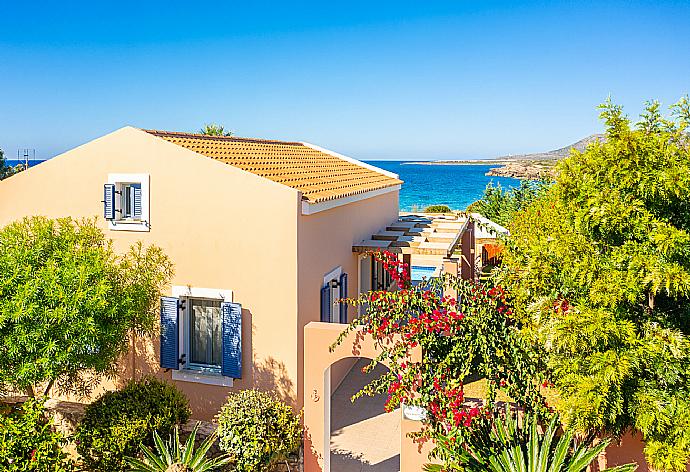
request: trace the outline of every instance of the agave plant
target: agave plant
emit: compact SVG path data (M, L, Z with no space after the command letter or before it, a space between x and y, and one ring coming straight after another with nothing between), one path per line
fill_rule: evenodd
M181 444L179 436L179 427L175 427L173 435L167 441L163 441L157 432L153 432L155 451L146 446L142 447L143 459L129 457L125 459L129 466L131 471L144 472L203 472L215 470L230 462L231 457L225 456L214 458L206 458L207 454L217 437L216 432L205 439L195 452L194 447L196 436L200 423L197 423L193 429L185 444Z
M426 464L424 471L429 472L458 471L477 472L481 471L502 472L583 472L609 444L609 440L603 440L594 445L591 440L576 441L572 432L566 432L556 437L559 426L558 416L554 415L545 431L539 432L537 415L525 413L521 422L517 413L511 413L507 407L505 415L496 415L494 421L488 420L472 431L463 446L449 446L452 442L446 437L439 438L437 454L447 460L444 465ZM600 472L631 472L637 470L637 464L633 463L606 469Z

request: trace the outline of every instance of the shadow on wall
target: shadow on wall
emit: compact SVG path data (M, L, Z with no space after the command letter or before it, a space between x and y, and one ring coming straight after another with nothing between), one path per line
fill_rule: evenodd
M256 356L252 364L253 386L258 389L273 393L277 398L294 407L296 404L296 391L294 383L289 376L284 363L276 360L272 357L268 357L263 360L257 360Z
M272 357L260 359L255 354L253 348L254 327L252 322L253 316L249 309L242 308L242 379L235 380L233 389L229 388L182 382L174 382L188 397L193 410L193 416L198 419L210 419L218 412L230 391L253 388L274 393L277 398L294 407L296 403L296 387L288 372L284 363ZM170 382L171 374L159 368L159 339L157 335L151 336L138 336L134 344L134 355L131 349L117 366L117 376L113 382L113 388L120 388L133 378L139 379L146 375L152 375Z

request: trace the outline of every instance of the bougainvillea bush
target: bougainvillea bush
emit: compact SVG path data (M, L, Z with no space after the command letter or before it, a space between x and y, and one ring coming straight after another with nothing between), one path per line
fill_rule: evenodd
M466 441L475 423L494 414L496 394L501 389L519 405L544 417L549 414L549 408L539 389L544 380L540 375L539 361L519 336L519 327L515 325L507 294L501 287L490 287L446 275L412 287L408 267L393 254L386 252L371 254L382 262L400 290L370 292L350 302L366 306L363 314L352 322L339 338L337 344L351 331L359 329L359 336L372 336L381 353L367 369L379 362L385 363L391 369L381 377L374 380L356 395L383 393L388 395L386 410L392 410L403 404L422 407L429 413L416 439L421 442L441 437L460 445ZM466 382L480 378L487 379L487 394L484 400L465 398L464 386ZM411 353L420 347L424 355L420 362L412 362ZM444 455L444 451L437 447L436 455Z

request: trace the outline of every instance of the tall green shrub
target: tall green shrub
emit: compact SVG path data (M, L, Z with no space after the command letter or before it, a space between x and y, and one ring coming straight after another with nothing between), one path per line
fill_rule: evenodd
M221 449L234 456L236 472L258 472L267 471L271 466L279 461L287 459L288 455L299 449L301 438L300 416L294 414L291 408L283 402L274 398L270 394L256 390L244 390L230 395L217 417Z
M617 434L633 427L643 433L648 461L656 470L684 471L690 457L690 142L690 103L686 97L673 107L670 118L662 118L658 103L651 102L635 127L620 107L608 102L602 106L602 117L606 125L607 142L594 142L583 152L576 152L559 164L557 182L548 192L517 214L509 226L511 235L503 256L504 267L498 275L511 292L517 316L526 324L526 334L540 351L561 400L556 406L569 427L582 431L605 431Z
M153 446L153 431L163 435L169 435L174 427L185 423L191 414L186 397L172 385L151 377L147 377L138 381L127 384L123 389L105 393L86 408L84 418L78 427L76 435L78 452L83 456L84 463L92 470L105 471L117 471L126 470L125 456L138 456L140 445Z
M519 212L525 208L534 200L545 193L551 183L547 180L535 181L523 180L519 187L505 189L500 184L494 185L491 181L486 187L481 199L471 204L467 209L468 212L476 212L493 221L501 225L506 225Z
M74 466L63 449L67 441L63 435L55 431L51 420L46 418L43 401L35 399L29 399L24 404L13 406L8 405L0 407L0 470L8 472L66 472L74 470Z
M172 275L172 264L159 248L135 243L125 255L115 255L111 244L93 219L75 220L70 218L50 219L43 217L31 217L10 224L0 230L0 390L21 390L31 397L38 393L38 387L47 395L54 384L60 390L80 393L88 391L96 376L114 373L118 361L129 347L128 336L131 331L153 332L157 326L160 291Z

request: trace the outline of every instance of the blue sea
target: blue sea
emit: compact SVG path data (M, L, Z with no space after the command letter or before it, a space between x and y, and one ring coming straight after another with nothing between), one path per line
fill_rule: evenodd
M6 165L13 167L19 164L23 164L26 162L23 160L9 159L5 159ZM44 160L37 160L33 159L35 160L29 160L29 166L32 167L42 162L44 162Z
M480 198L487 184L492 181L505 188L519 186L521 182L517 179L498 177L489 177L484 174L493 166L487 165L429 165L409 164L404 161L382 161L366 161L370 164L395 173L405 182L400 193L400 208L404 211L418 210L433 204L444 204L455 210L464 210L470 204ZM24 162L7 159L7 164L13 166ZM30 166L38 165L43 160L29 160Z
M484 174L493 166L487 165L430 165L408 164L403 161L382 161L366 161L370 164L395 173L405 182L400 193L400 210L407 211L420 209L433 204L444 204L455 210L465 210L467 206L480 198L487 184L492 181L506 188L518 187L521 183L518 179L499 177L489 177Z

